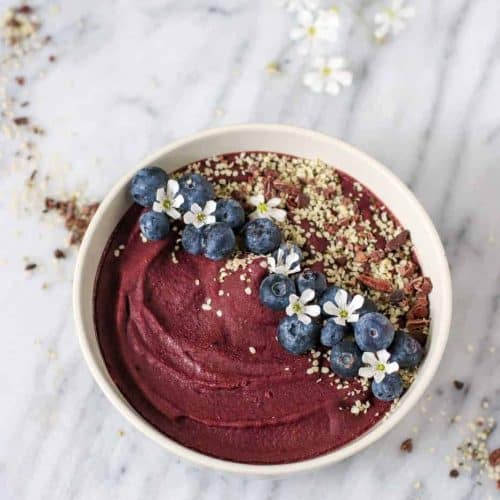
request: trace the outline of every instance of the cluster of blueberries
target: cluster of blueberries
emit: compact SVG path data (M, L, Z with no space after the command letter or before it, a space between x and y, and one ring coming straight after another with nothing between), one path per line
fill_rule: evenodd
M358 376L360 368L364 366L362 357L365 352L375 353L379 351L388 350L391 362L397 362L400 368L409 368L417 366L423 357L423 348L417 340L404 331L396 331L387 317L378 312L374 302L364 296L363 305L355 311L358 316L357 321L343 325L337 323L334 317L328 317L324 310L324 306L328 301L336 305L336 298L340 288L336 286L328 286L326 278L323 273L307 269L298 273L294 279L287 275L278 273L268 275L262 282L260 288L260 301L266 306L275 311L284 310L288 307L290 294L301 294L308 289L314 290L321 313L320 319L314 318L308 323L302 322L296 314L283 317L278 326L278 340L284 349L295 355L302 355L320 344L331 349L330 363L332 372L344 378L353 378ZM403 393L403 382L399 373L387 373L380 382L372 381L372 392L379 400L392 401ZM301 258L300 249L294 245L281 246L282 252L294 252Z
M280 228L270 219L260 218L247 222L244 209L237 200L228 198L216 200L215 218L215 222L198 227L187 223L182 233L182 246L188 253L196 255L202 254L211 260L220 260L228 257L234 250L237 244L237 236L241 236L242 244L247 251L257 254L267 254L273 251L280 245L282 237ZM130 184L130 192L135 202L144 207L151 208L155 202L159 189L166 189L169 178L163 170L157 167L145 167L136 173ZM202 175L195 173L187 173L178 180L180 196L184 199L178 210L184 215L195 204L202 208L211 200L215 200L215 193L212 184ZM139 222L142 234L149 240L161 240L166 238L170 230L170 221L167 213L150 210L141 215Z

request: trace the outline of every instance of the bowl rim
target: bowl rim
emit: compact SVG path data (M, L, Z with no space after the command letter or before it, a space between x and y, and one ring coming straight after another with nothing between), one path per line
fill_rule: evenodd
M196 133L172 142L149 155L118 180L102 201L87 230L78 253L74 274L73 287L73 313L77 336L83 356L94 379L113 406L137 429L153 441L177 456L192 463L220 471L262 477L281 476L318 469L345 459L368 447L397 425L419 400L429 385L439 365L448 339L451 321L452 301L452 289L450 272L443 245L431 219L416 197L402 181L386 167L373 158L347 143L322 133L290 125L253 123L213 128ZM434 350L433 357L426 366L425 374L420 373L416 380L412 385L412 391L408 398L403 398L396 411L389 416L386 420L340 448L314 458L296 462L281 464L249 464L216 458L188 448L173 440L156 429L130 406L114 383L107 379L98 364L90 345L89 337L93 332L85 332L82 289L86 280L83 271L90 249L91 235L98 230L103 215L109 206L138 169L153 162L180 147L201 139L208 139L234 132L254 132L298 134L305 139L309 138L328 142L331 146L342 150L370 167L375 169L391 183L418 213L419 217L432 239L430 243L434 248L443 296L441 307L441 320L439 326L439 342Z

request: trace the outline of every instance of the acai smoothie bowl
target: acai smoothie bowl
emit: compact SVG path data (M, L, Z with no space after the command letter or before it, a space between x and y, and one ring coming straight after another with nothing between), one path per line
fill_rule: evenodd
M207 131L174 143L142 162L112 189L93 218L80 249L74 284L74 311L82 350L97 383L120 412L150 438L183 458L221 470L262 475L281 475L328 465L360 451L392 428L423 394L439 364L447 339L451 313L451 287L447 262L439 237L426 213L405 186L384 167L344 143L315 132L280 125L245 125Z

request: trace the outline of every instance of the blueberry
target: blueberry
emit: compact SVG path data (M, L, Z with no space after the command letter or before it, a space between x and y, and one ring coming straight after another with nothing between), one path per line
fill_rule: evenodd
M280 322L278 326L278 340L283 348L292 354L297 355L303 354L316 346L319 338L319 325L314 321L312 321L307 325L301 322L297 316L285 316Z
M335 304L336 304L335 300L335 296L337 293L341 288L336 286L331 286L325 289L318 302L321 308L323 308L324 304L329 301ZM349 299L350 301L350 297L349 295Z
M237 200L231 199L222 199L217 201L217 207L215 212L216 220L219 222L224 222L228 224L231 228L235 230L240 229L244 225L245 219L245 213L241 205Z
M168 176L162 169L153 166L140 169L134 176L130 184L130 192L134 201L138 204L144 207L151 207L156 199L156 193L159 188L165 188L168 181Z
M297 276L296 281L297 288L300 293L309 288L314 290L316 292L316 296L320 296L325 291L327 287L327 283L325 275L323 273L314 271L309 269L304 270Z
M188 211L195 202L198 205L203 208L207 201L214 199L215 197L214 189L211 183L199 174L192 173L182 176L179 180L179 192L184 198L184 202L179 209L184 212Z
M383 401L391 401L401 396L404 389L402 379L398 373L394 373L390 374L386 374L382 381L378 383L374 381L372 384L372 391L375 397Z
M185 251L189 253L194 255L198 255L202 253L204 246L204 239L202 231L194 226L190 224L185 226L182 233L182 245Z
M203 253L205 256L212 260L220 260L230 255L234 250L236 242L234 232L228 224L221 222L216 222L216 223L205 226L202 231L203 235L202 244L204 246Z
M363 366L362 359L362 353L354 341L350 340L344 340L332 346L330 360L331 370L338 375L345 378L352 378L357 376L359 369Z
M356 311L356 312L360 317L368 313L375 312L377 312L377 308L374 302L370 299L366 297L364 297L364 302L362 307L357 310Z
M142 234L149 240L163 240L169 234L170 224L168 218L165 213L161 213L152 211L148 211L140 216L139 223Z
M258 254L265 254L270 253L277 249L281 240L281 229L269 219L259 218L248 223L244 228L244 239L246 248L251 252Z
M358 321L354 323L355 340L361 350L373 352L388 348L394 338L394 329L388 318L380 313L375 312L363 315Z
M393 342L390 347L391 356L390 361L395 361L399 364L400 368L408 368L417 366L420 362L423 356L423 349L420 343L413 337L407 333L402 331L396 331Z
M329 318L324 324L321 331L321 343L325 346L330 347L342 341L345 336L350 332L350 328L347 326L339 325L335 323L334 318Z
M296 291L293 280L283 275L277 274L271 274L264 279L261 283L259 293L261 303L271 309L276 311L285 309L289 302L289 298L290 294L294 294Z

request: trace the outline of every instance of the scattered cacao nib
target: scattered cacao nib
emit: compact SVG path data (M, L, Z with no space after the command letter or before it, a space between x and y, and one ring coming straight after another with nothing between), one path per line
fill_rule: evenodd
M406 324L406 327L412 334L423 333L425 329L429 322L427 319L409 319Z
M405 277L409 277L415 273L416 267L414 263L412 262L408 262L403 266L401 267L400 272L401 276Z
M430 279L431 278L421 276L412 280L410 284L415 291L420 292L426 295L429 295L432 290L432 283Z
M409 319L423 319L428 318L429 314L429 311L427 305L420 303L416 302L409 311L407 315L408 320Z
M497 490L500 490L500 479L498 479L496 483Z
M70 235L69 243L72 245L78 245L82 240L86 230L100 203L94 203L82 205L79 205L76 200L56 200L52 198L45 198L45 212L53 210L58 212L64 219L66 229L69 231Z
M267 200L273 197L274 197L275 192L273 186L273 179L270 177L268 177L264 179L264 195L266 199Z
M392 304L397 304L401 302L405 299L405 294L403 290L401 289L396 289L390 294L389 298L389 302Z
M25 265L25 270L28 271L34 270L37 266L37 264L35 263L29 263Z
M50 63L51 62L55 62L56 60L56 56L52 55L50 55L48 59Z
M13 121L16 125L21 126L28 125L29 123L29 118L24 116L22 117L17 117L13 119Z
M500 448L497 448L490 453L489 458L489 462L491 466L495 467L500 465Z
M408 241L410 234L411 233L407 230L403 230L402 232L397 235L397 236L390 240L386 243L386 250L389 251L393 251L398 249Z
M401 451L408 452L406 453L411 453L413 450L413 442L411 438L408 438L401 443L400 447Z
M376 237L376 241L375 246L377 250L384 250L386 246L386 242L385 238L380 235L377 235Z
M55 249L54 252L54 257L57 259L62 259L66 258L66 256L65 252L60 249Z
M297 206L299 209L304 208L306 208L309 204L310 199L309 198L305 193L300 192L297 196Z
M15 76L15 80L18 85L23 86L25 83L25 77L21 76L17 76L16 78Z
M21 107L25 107L29 106L29 101L23 101L20 105Z
M335 258L335 261L338 266L343 267L347 264L347 257L343 256L340 256Z
M375 262L373 263L379 262L384 258L385 254L385 252L384 251L379 249L380 250L375 250L368 254L368 258L369 262Z
M368 262L368 257L365 253L361 251L357 251L355 255L354 260L355 262L364 263Z
M41 128L37 126L33 126L32 129L33 133L37 134L38 135L44 135L45 131Z
M25 4L15 9L16 14L17 13L26 14L31 14L35 11L34 10L31 6Z
M449 476L453 478L457 478L459 475L459 471L456 469L451 469L449 472Z
M357 277L360 282L368 287L381 292L390 293L393 291L393 287L391 283L385 279L379 278L366 274L362 274Z
M458 380L454 380L453 383L454 387L458 390L459 390L463 389L464 385L464 383Z
M28 182L31 183L34 181L37 175L38 171L37 169L34 169L31 173L28 179Z

